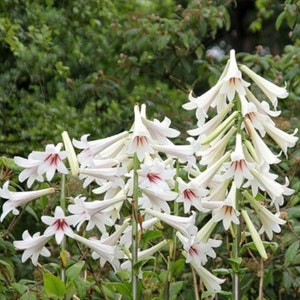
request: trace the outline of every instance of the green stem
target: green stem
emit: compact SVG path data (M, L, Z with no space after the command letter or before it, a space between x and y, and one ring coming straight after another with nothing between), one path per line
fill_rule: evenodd
M138 184L138 176L137 171L139 167L139 161L136 154L134 154L133 163L133 188L132 211L132 254L131 252L132 258L132 268L131 272L132 284L132 298L133 300L137 300L138 298L138 275L136 269L135 271L135 266L138 261L138 199L139 195Z
M232 252L231 257L232 255L232 259L238 263L239 259L239 248L241 236L241 228L240 223L238 224L233 224L233 239ZM233 275L233 283L232 287L233 299L235 300L239 300L240 298L240 276L239 267L234 267L232 277ZM240 206L241 194L239 190L237 190L236 193L236 210L240 212Z
M65 282L65 258L66 242L66 238L64 237L63 239L60 248L61 246L60 256L62 264L61 273L61 278L62 282ZM66 208L65 197L65 176L63 173L61 176L61 186L60 201L60 205L64 212L65 212Z

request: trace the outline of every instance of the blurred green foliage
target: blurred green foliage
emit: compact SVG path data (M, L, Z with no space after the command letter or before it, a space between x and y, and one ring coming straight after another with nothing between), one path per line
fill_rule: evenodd
M236 48L238 61L246 64L259 74L280 85L286 84L290 93L288 99L279 101L279 106L283 113L278 125L286 130L300 126L298 117L300 88L300 0L277 1L265 0L248 1L238 0L145 1L121 0L117 1L103 0L66 1L54 0L1 0L0 5L0 105L0 151L3 156L26 155L33 150L41 150L44 144L61 142L61 132L67 130L71 136L79 139L82 134L90 133L93 139L108 136L129 128L132 122L134 102L147 103L149 115L162 119L166 114L172 121L173 126L180 130L184 139L186 130L193 128L195 121L192 113L182 110L181 105L187 101L187 94L192 88L197 96L204 92L217 80L230 48ZM272 257L265 263L264 288L266 299L298 299L299 292L300 262L299 245L300 227L299 146L292 150L290 159L282 162L282 176L288 175L296 192L287 202L285 209L288 224L272 246ZM41 279L41 274L33 273L32 266L21 264L10 243L0 237L0 299L16 299L9 296L13 292L23 295L24 299L42 299L43 293L36 289L35 282ZM256 299L260 276L258 272L261 263L255 260L253 253L248 253L248 258L243 261L243 294L250 299ZM91 299L102 297L103 290L113 297L115 292L126 286L117 284L120 276L102 271L113 284L105 282L102 288L88 286L94 279L90 276L84 283L81 277L73 283L84 298L87 289ZM192 275L189 269L185 269L181 258L174 267L174 284L170 287L180 299L193 299ZM158 259L157 264L161 271L160 276L149 271L143 281L143 287L151 291L150 297L163 297L167 274L163 261ZM18 171L13 169L9 160L1 158L1 184L8 178L16 178ZM219 269L220 275L227 266L225 260L216 259L211 267ZM88 268L89 274L96 272L97 268L91 261ZM12 234L19 237L24 228L17 228ZM206 50L217 49L220 59ZM224 244L223 258L229 255ZM0 234L4 238L11 234L4 231ZM33 281L20 281L27 276ZM227 276L229 285L231 276ZM25 289L31 285L34 289ZM39 207L41 211L47 208Z

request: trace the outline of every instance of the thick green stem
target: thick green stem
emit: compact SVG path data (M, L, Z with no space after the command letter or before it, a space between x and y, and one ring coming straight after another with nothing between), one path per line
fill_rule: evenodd
M233 224L233 237L232 254L232 258L236 263L235 267L233 269L233 275L232 273L233 279L233 283L232 287L233 299L235 300L239 300L240 298L240 281L239 260L239 250L241 235L241 228L240 224ZM237 190L236 193L236 210L238 211L240 210L240 206L241 194L239 190Z
M133 300L137 300L138 298L138 276L137 272L134 267L138 261L138 199L139 195L138 184L138 176L137 171L139 167L139 162L136 154L135 153L133 160L133 188L132 211L132 247L131 251L132 259L132 268L131 272L132 284L132 298Z

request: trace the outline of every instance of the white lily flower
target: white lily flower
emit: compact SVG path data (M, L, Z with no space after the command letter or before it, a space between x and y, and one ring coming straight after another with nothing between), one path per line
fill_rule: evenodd
M270 106L268 102L264 101L261 101L261 103L247 87L246 92L246 96L249 101L254 104L258 112L264 115L274 117L278 117L281 113L281 111L280 111L274 110L276 111L270 110Z
M253 207L256 212L259 219L262 225L262 226L259 232L261 235L264 231L265 232L270 240L272 240L273 236L273 232L277 233L281 232L281 227L278 225L283 225L287 222L284 220L279 218L278 214L274 214L269 211L266 207L262 205L255 199L246 191L242 194L249 200L251 206Z
M49 250L45 247L46 244L50 238L46 236L42 235L38 232L34 234L31 236L28 231L29 230L27 230L23 232L22 236L23 240L17 240L13 242L14 247L17 249L21 250L25 250L22 256L22 260L23 264L28 258L31 258L31 260L34 266L37 266L38 259L39 255L41 255L45 257L49 257L51 254Z
M213 248L218 247L222 244L222 241L209 238L207 241L202 241L198 239L198 235L194 236L192 236L189 238L183 235L179 232L177 230L176 235L179 239L183 245L183 247L187 254L186 259L186 263L190 263L193 260L196 266L198 267L202 265L205 265L208 260L207 256L211 257L212 258L216 258L216 254Z
M244 122L245 126L254 146L255 151L259 161L258 163L261 164L266 161L269 164L276 164L280 162L280 160L277 156L273 154L269 148L260 137L259 135L254 128L252 124L248 118L244 118Z
M151 136L148 130L144 124L143 124L140 112L139 106L135 104L134 111L134 119L133 132L131 140L128 147L128 154L132 154L136 153L139 160L139 161L143 161L146 152L147 153L151 154L155 153L151 145Z
M157 150L156 151L164 153L172 157L178 158L180 162L188 162L189 166L195 164L194 149L192 145L175 145L171 143L172 144L164 145L156 145L158 144L153 145L153 149Z
M119 265L118 260L124 256L120 257L121 252L117 251L117 250L116 246L114 246L107 244L100 240L94 239L87 239L79 235L75 234L74 235L74 239L78 241L83 244L89 248L93 250L92 257L94 259L101 259L101 265L103 266L106 261L108 261L112 266L116 271Z
M77 219L75 223L74 222L74 226L77 226L77 230L80 230L81 225L86 221L89 221L90 219L90 215L88 214L84 204L86 199L86 197L81 197L81 195L74 197L74 204L69 204L67 208L70 213L77 216Z
M87 141L89 134L84 135L82 136L80 141L73 139L73 144L76 148L81 149L82 149L82 152L77 156L82 168L83 168L87 166L92 166L91 163L94 158L102 151L108 148L108 147L121 140L124 144L125 139L127 139L129 132L125 131L118 134L105 138L97 140L89 141Z
M79 179L84 180L83 186L84 188L88 186L89 184L95 180L97 184L101 186L102 185L108 181L112 182L114 186L124 186L124 180L120 177L126 173L126 169L118 166L116 167L100 168L86 168L81 170L80 172Z
M286 156L287 154L287 148L292 147L294 147L297 141L298 141L298 137L295 136L298 131L297 127L292 135L285 132L274 126L268 122L263 122L263 124L264 128L267 133L275 142L282 150L285 154Z
M49 226L47 228L45 231L43 235L48 237L54 235L56 240L57 244L61 243L65 235L66 235L72 238L74 237L74 233L71 227L71 225L72 225L76 224L77 220L77 216L73 215L69 216L65 216L65 214L63 210L60 206L56 206L55 210L54 217L48 216L42 216L41 218L42 222Z
M270 100L276 110L278 101L277 98L286 98L288 95L288 91L287 93L286 87L280 87L258 75L246 66L243 64L240 68L243 72L247 74L257 85L268 98Z
M254 127L255 128L259 131L261 137L265 137L265 131L264 127L262 123L264 122L268 122L274 125L275 125L271 118L270 117L267 113L263 111L263 112L259 111L257 104L251 103L253 102L248 102L246 98L241 96L240 97L242 111L242 115L250 120Z
M31 158L30 154L27 159L17 156L14 157L14 160L15 164L24 168L20 173L18 178L20 182L24 182L26 179L28 188L30 188L34 182L36 180L40 182L44 182L44 178L43 175L38 173L38 168L40 164L40 160L35 160Z
M150 208L157 211L162 211L168 214L170 214L170 208L168 204L167 205L167 201L171 201L175 200L178 194L175 192L168 190L170 191L158 190L153 190L148 188L144 188L142 191L142 195L139 199L139 204L141 208Z
M181 106L185 109L188 110L198 109L196 111L196 116L199 123L199 125L203 125L205 121L206 118L208 117L207 112L209 108L213 104L219 93L219 97L220 97L219 91L221 86L221 82L219 81L212 88L202 95L196 98L192 96L192 91L190 92L188 97L190 102L187 103ZM224 99L223 101L225 100L225 96L221 95Z
M285 180L286 180L285 184L282 185L282 187L284 190L281 196L273 196L272 200L271 205L274 205L277 211L278 213L279 211L279 206L282 206L284 203L284 197L282 196L288 196L292 195L295 191L294 189L288 188L289 182L288 178L286 176Z
M179 136L180 132L178 130L168 127L171 125L171 121L169 118L165 117L163 121L161 122L156 119L152 121L148 120L146 117L146 105L142 103L141 108L141 120L148 130L151 136L152 140L157 142L160 144L166 144L170 143L168 138L174 138L178 136Z
M193 259L190 263L194 268L200 277L204 285L208 291L215 292L221 291L221 287L220 285L225 282L225 279L221 279L217 277L211 273L201 265L197 266L194 260ZM183 251L182 253L186 258L187 254L186 251Z
M204 187L207 187L210 183L213 178L220 170L220 169L223 165L228 159L230 157L230 153L228 152L226 152L220 159L213 164L211 165L204 171L191 180L193 183L194 184Z
M164 240L159 243L145 250L140 251L140 249L137 254L138 258L138 261L145 259L148 257L152 257L151 256L158 251L168 243L166 240ZM132 266L131 257L128 257L130 258L121 264L121 269L124 270L131 270ZM138 277L141 278L142 278L142 273L140 269Z
M97 200L89 202L85 202L86 198L78 196L74 199L74 204L70 204L68 207L69 212L76 216L77 216L77 221L72 225L76 226L77 224L77 229L79 229L83 223L83 222L88 221L86 230L88 231L94 228L96 225L100 231L104 233L106 230L105 225L111 226L115 223L110 219L109 214L114 208L114 205L118 203L123 202L126 198L125 194L122 195L120 194L113 199ZM108 207L111 210L105 211Z
M120 239L120 243L122 246L123 244L125 248L127 248L128 250L132 243L132 226L128 226L123 232L123 234L121 238ZM143 230L147 230L151 228L157 223L159 222L159 219L157 218L151 218L149 219L144 221L140 224L139 222L138 224L139 232L141 232Z
M259 188L263 191L266 191L271 198L272 200L282 196L285 192L286 191L285 186L284 186L274 180L279 176L268 171L266 166L261 166L263 167L258 170L252 169L251 172L254 176L254 180L249 182L251 183L253 194L255 197L257 193L257 188ZM245 187L247 186L246 184Z
M225 94L229 102L231 102L237 92L240 95L245 95L246 93L245 88L249 86L250 84L242 79L242 75L237 65L235 55L235 50L231 49L233 50L230 50L230 55L229 64L223 79L222 81L222 85L220 89L220 94Z
M226 148L231 138L236 131L236 127L231 127L231 128L225 135L221 137L221 136L213 141L204 149L197 152L197 156L201 157L200 164L209 166L216 162L218 159L224 155Z
M192 210L192 215L188 217L181 217L167 214L152 210L152 209L147 208L143 211L145 211L145 213L157 218L174 228L176 229L184 235L189 236L193 234L196 234L197 230L197 228L195 225L195 220L196 214Z
M139 188L142 189L146 188L164 190L170 190L169 182L172 182L176 171L172 168L166 166L164 162L156 158L148 162L146 158L143 164L141 164L140 168L137 172L139 181Z
M13 215L18 215L20 211L16 208L22 205L24 205L35 199L51 194L55 192L55 188L49 188L40 190L32 191L18 192L14 192L9 190L9 181L6 181L3 186L3 188L0 188L0 197L8 200L4 203L2 207L2 211L3 211L0 218L1 223L7 215L12 211Z
M184 206L184 212L185 214L189 212L190 212L191 206L193 206L199 211L208 211L203 208L203 207L201 203L202 199L208 192L208 190L200 187L193 182L191 181L187 183L185 183L179 176L177 179L179 192L178 196L179 197L175 200L180 203L182 202Z
M236 134L236 144L235 149L231 154L231 162L229 163L224 164L224 165L227 169L227 171L223 174L224 178L234 178L234 181L237 188L240 188L242 184L244 178L249 179L253 179L253 175L251 174L250 170L254 168L254 164L246 161L242 145L242 139L240 134Z
M198 126L196 129L188 130L187 133L192 136L199 136L201 142L202 136L208 137L206 136L208 136L220 125L227 115L232 107L233 107L233 103L229 103L223 110L218 113L204 124L197 124Z
M212 220L216 222L222 221L224 226L225 230L228 230L231 224L232 223L239 224L240 222L238 216L239 218L240 213L236 209L236 187L234 183L235 182L233 182L229 193L224 201L219 201L220 203L218 208L214 209L213 210Z
M67 156L67 152L65 151L61 151L62 145L64 144L60 143L59 144L55 146L52 144L48 144L46 147L45 151L33 151L31 154L31 158L35 160L39 160L40 161L40 165L38 167L38 171L37 169L38 174L42 174L46 173L46 177L48 181L51 181L54 176L56 171L57 171L63 174L68 174L68 170L64 164L63 161Z

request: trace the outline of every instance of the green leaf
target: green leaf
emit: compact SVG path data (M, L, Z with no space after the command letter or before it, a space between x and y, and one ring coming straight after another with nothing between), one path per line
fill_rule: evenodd
M201 299L203 299L207 297L212 296L216 294L227 296L228 296L228 300L230 295L231 297L232 293L231 292L221 291L216 292L214 291L206 291L201 294Z
M169 35L162 35L164 36L160 36L157 41L157 50L159 50L159 51L165 48L168 43L170 40L171 36Z
M175 282L172 282L170 285L170 300L174 300L178 299L178 295L182 289L183 287L183 281L179 281Z
M182 259L184 258L176 260L173 264L172 262L171 269L171 271L170 269L172 276L178 275L184 268L185 266L185 260L186 259Z
M11 286L12 288L18 292L18 293L22 295L27 289L27 286L25 284L19 283L12 283Z
M80 261L70 266L66 271L66 276L69 281L75 280L79 275L81 271L85 264L85 262L84 261Z
M228 259L229 263L231 264L232 268L235 271L233 272L238 272L241 264L242 262L242 258L240 257L236 258L232 258Z
M22 300L35 300L37 299L35 294L32 292L27 291L26 293L22 295L19 299Z
M299 249L300 242L298 241L296 241L290 245L285 254L285 257L284 266L287 267L293 262Z
M293 282L294 280L292 276L287 272L284 272L283 275L283 285L289 294L289 292L290 290Z
M103 285L109 288L111 288L115 291L125 296L131 297L131 284L127 282L120 283L116 282L106 282L108 283L103 283Z
M65 285L61 280L61 279L53 275L48 273L44 273L43 275L44 287L46 292L48 296L56 297L62 300L66 292L66 289Z
M144 242L148 242L154 239L162 237L162 231L154 230L149 230L145 232L142 237L143 241Z
M286 12L284 11L282 12L281 12L279 16L278 16L276 20L275 25L276 30L280 30L279 29L281 26L282 22L286 17Z

